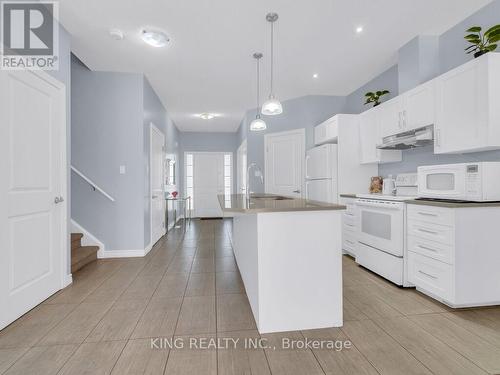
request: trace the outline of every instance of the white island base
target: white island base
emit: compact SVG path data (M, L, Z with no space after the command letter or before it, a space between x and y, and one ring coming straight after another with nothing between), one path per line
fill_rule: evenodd
M256 322L260 333L281 332L343 326L342 287L341 210L325 210L319 211L272 212L238 214L234 217L233 232L234 252Z

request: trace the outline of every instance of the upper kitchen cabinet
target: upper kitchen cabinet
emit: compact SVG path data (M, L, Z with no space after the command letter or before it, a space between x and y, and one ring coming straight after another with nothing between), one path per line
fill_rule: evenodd
M359 130L360 152L360 164L397 162L402 160L402 155L401 151L383 150L377 149L376 145L381 143L382 139L380 132L380 111L379 107L375 107L359 115Z
M379 106L379 118L380 134L382 138L434 124L435 120L435 81L430 81L384 103Z
M463 153L495 149L500 149L500 54L494 53L488 53L444 74L436 79L436 112L435 135L435 153Z
M337 142L338 136L338 118L339 117L335 116L331 118L318 125L314 129L314 141L315 145L321 145L327 143L333 143Z

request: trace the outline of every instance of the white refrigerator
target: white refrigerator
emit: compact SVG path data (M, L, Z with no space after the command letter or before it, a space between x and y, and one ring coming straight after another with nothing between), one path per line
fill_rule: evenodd
M338 203L338 146L335 144L326 144L309 149L306 154L306 195L307 199L323 202L332 203Z

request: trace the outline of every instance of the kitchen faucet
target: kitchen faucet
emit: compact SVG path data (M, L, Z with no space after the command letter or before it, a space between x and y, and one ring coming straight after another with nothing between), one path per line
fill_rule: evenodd
M246 180L247 184L246 195L248 201L250 198L251 191L250 190L250 169L255 168L258 173L256 176L260 177L261 183L264 184L264 179L263 174L261 168L255 163L253 162L248 165L247 170Z

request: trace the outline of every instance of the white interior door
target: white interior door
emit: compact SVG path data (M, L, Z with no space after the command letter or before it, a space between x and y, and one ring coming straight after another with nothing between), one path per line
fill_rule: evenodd
M245 140L240 146L237 151L237 194L245 194L247 187L246 175L247 167L247 141Z
M165 159L164 150L165 138L162 132L151 123L151 140L150 147L151 153L150 157L151 197L151 244L156 243L165 233L165 218L164 173L164 165Z
M0 330L63 287L67 269L66 261L69 241L67 232L66 195L66 135L65 86L43 72L17 71L0 71L0 294Z
M265 181L266 193L297 197L302 197L302 193L304 181L305 140L305 133L304 129L294 130L294 131L270 134L265 135Z
M194 185L195 216L200 217L222 217L222 211L218 199L218 194L224 194L224 153L208 152L206 153L194 153Z

